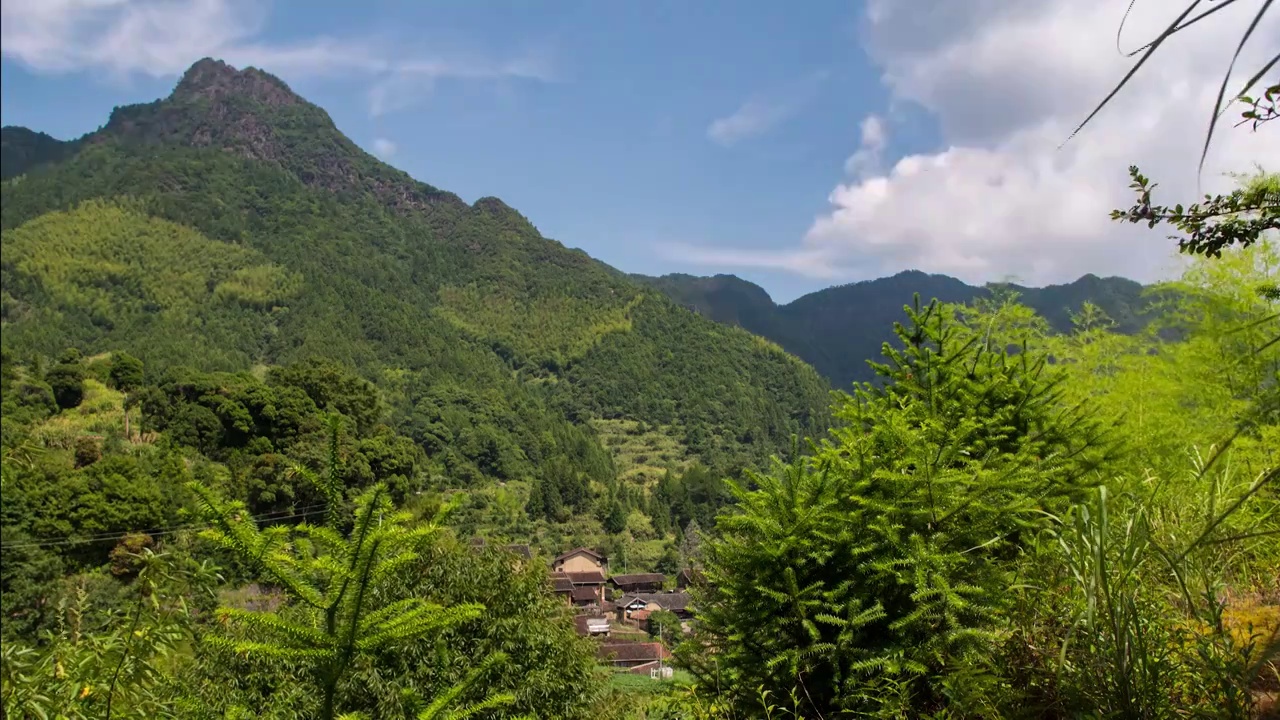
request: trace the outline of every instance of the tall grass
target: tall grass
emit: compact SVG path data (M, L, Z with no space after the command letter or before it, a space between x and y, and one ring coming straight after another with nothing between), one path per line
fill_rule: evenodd
M1055 519L1049 552L1046 592L1036 631L1022 634L1043 640L1056 629L1043 609L1067 613L1057 656L1052 691L1041 696L1041 712L1069 714L1088 712L1097 717L1136 719L1178 717L1250 718L1257 690L1274 671L1280 643L1280 623L1249 623L1249 613L1231 613L1250 602L1280 575L1277 500L1271 492L1279 471L1274 467L1247 479L1233 470L1225 447L1205 460L1193 453L1189 475L1181 479L1147 478L1136 486L1116 493L1104 486L1096 489L1093 496Z

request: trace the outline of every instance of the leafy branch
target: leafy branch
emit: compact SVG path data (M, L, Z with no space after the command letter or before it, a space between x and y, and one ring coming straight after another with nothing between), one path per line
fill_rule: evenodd
M1137 195L1137 201L1127 210L1112 210L1111 219L1135 223L1146 222L1151 229L1161 223L1171 224L1186 236L1169 236L1179 242L1180 252L1218 257L1224 248L1235 245L1246 247L1257 241L1264 231L1280 229L1280 181L1263 176L1226 195L1206 196L1203 202L1189 205L1164 206L1153 203L1152 192L1156 186L1134 166L1130 166L1131 188Z

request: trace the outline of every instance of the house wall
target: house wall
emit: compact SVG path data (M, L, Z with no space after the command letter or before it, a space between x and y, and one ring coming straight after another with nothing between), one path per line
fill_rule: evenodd
M552 569L563 572L588 572L595 571L603 573L604 569L602 565L589 556L583 554L579 554L566 559L557 563Z

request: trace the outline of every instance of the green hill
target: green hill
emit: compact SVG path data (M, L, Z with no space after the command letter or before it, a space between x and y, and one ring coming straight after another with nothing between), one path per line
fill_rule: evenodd
M47 134L16 126L6 126L0 129L0 181L7 180L22 174L36 167L64 159L74 153L77 147L77 143L57 140Z
M580 469L606 485L616 474L591 425L593 420L630 420L660 427L696 459L713 465L757 461L786 446L791 434L819 430L827 403L826 386L811 368L771 343L702 318L585 254L543 237L527 219L495 197L468 203L376 160L342 135L326 114L267 73L206 59L194 64L167 99L115 109L104 128L81 139L18 155L5 169L0 224L3 228L3 347L18 357L51 356L70 345L90 354L123 349L140 357L152 375L181 364L200 371L241 371L320 358L351 367L381 387L393 422L465 478L527 479L552 455L570 456ZM5 137L30 143L35 133L7 127Z
M891 277L838 286L811 293L785 305L777 305L761 287L731 275L705 277L677 274L654 277L635 275L630 276L670 296L674 301L720 323L738 326L770 339L811 364L837 387L844 388L854 382L871 380L873 375L865 361L879 358L882 344L892 338L892 324L901 318L903 306L909 304L914 293L946 302L967 302L990 295L994 288L1016 291L1020 302L1036 310L1055 330L1064 331L1071 327L1071 317L1087 300L1101 307L1115 322L1119 332L1135 332L1146 324L1145 312L1149 304L1139 283L1119 277L1100 278L1089 274L1069 284L1034 288L1011 285L972 286L952 277L907 270Z

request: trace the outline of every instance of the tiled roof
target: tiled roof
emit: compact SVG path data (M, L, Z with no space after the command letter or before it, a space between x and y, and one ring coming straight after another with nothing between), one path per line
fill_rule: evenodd
M632 586L648 584L655 584L660 585L666 580L666 576L660 573L639 573L635 574L624 574L612 576L609 580L611 583L620 588L627 586Z
M597 571L586 571L582 572L571 572L563 573L576 585L584 584L599 585L605 584L606 580L603 574Z
M578 587L572 587L571 596L573 600L578 601L590 600L595 601L599 599L596 589L589 586L582 586Z
M647 604L655 604L665 610L680 611L687 610L691 597L685 592L670 592L668 593L629 593L615 602L618 607L626 607L637 601Z
M552 573L550 577L554 592L570 592L573 588L573 584L570 578L565 573Z
M562 560L567 559L578 554L587 554L598 560L604 561L606 556L596 551L586 547L580 547L565 552L553 558L553 563Z

